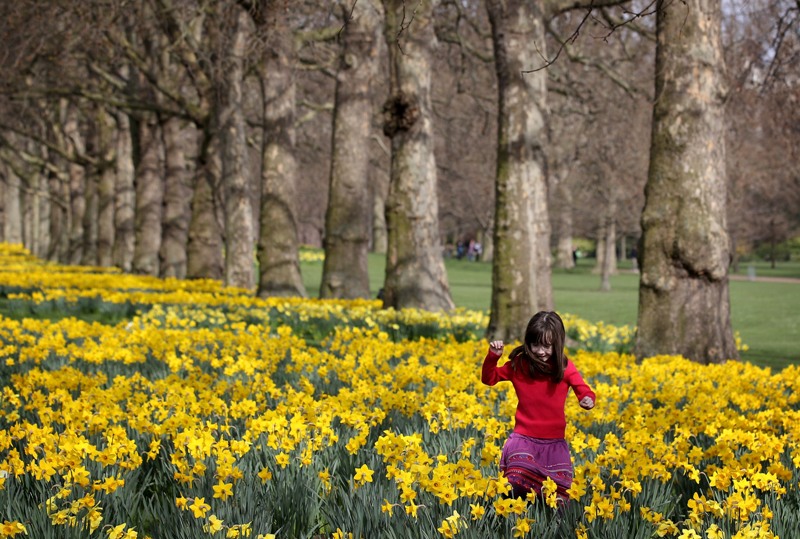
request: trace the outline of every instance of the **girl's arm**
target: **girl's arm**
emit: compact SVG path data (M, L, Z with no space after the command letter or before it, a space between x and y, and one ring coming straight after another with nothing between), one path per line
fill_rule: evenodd
M504 375L504 368L497 368L497 362L502 356L504 346L502 341L491 341L489 349L483 363L481 377L482 382L487 385L492 386L502 380L507 379Z
M570 363L571 368L565 376L569 385L570 385L579 401L580 406L588 410L594 407L596 400L596 394L589 385L585 382L577 369Z

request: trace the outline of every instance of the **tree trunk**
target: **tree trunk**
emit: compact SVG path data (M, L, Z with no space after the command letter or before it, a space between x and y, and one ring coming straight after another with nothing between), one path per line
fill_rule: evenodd
M124 112L118 112L116 116L117 124L116 163L116 183L114 203L114 240L112 256L113 264L126 272L131 272L133 267L133 259L135 244L135 211L136 199L134 184L135 171L133 157L133 146L130 117Z
M657 7L656 98L654 107L650 163L642 223L643 239L636 355L640 358L661 354L678 354L699 362L720 362L737 356L730 320L728 273L730 254L726 220L726 191L724 113L724 61L720 42L721 8L719 0L674 2L659 0Z
M188 178L186 155L189 146L195 138L196 131L193 125L184 123L177 118L168 118L162 125L165 155L165 181L163 227L163 237L160 255L161 268L160 272L162 277L173 277L181 279L186 277L188 232L190 219L190 206L192 194Z
M616 205L611 202L606 210L606 223L604 227L604 233L605 233L603 245L604 251L602 264L600 273L601 277L601 282L600 291L611 291L611 286L610 277L617 272L616 241L616 224L615 219Z
M374 179L372 194L372 252L382 254L386 254L388 247L388 241L386 223L386 199L388 195L388 182L382 178L380 179ZM374 171L373 174L385 174L381 171Z
M61 175L51 171L48 176L49 208L50 219L49 226L49 240L46 259L64 264L68 262L69 248L69 178L67 174ZM65 168L60 158L56 156L54 162L59 171Z
M530 69L532 60L544 56L545 33L540 3L527 0L487 0L487 8L491 25L499 92L495 227L491 312L488 333L492 338L508 340L522 339L529 319L536 311L552 309L550 238L545 154L547 105L546 100L547 71L543 70L524 74L523 70Z
M259 274L258 296L305 296L306 292L300 271L295 199L297 176L297 166L295 156L295 87L294 68L296 61L292 34L288 19L287 7L279 0L264 0L262 16L257 23L258 32L260 36L269 38L260 67L260 72L263 88L264 124L262 153L260 235L258 246Z
M187 255L187 278L194 279L204 278L220 280L224 277L223 243L221 220L218 212L220 205L217 194L219 190L222 166L217 141L213 137L208 141L203 142L192 194L191 217L188 236Z
M68 165L69 177L70 202L69 221L69 246L68 263L74 265L81 264L85 247L84 220L86 205L85 191L86 173L84 166L71 161ZM85 143L79 128L77 109L71 104L64 104L64 132L70 152L74 155L85 153Z
M413 20L404 19L406 7L404 0L383 0L385 11L385 37L389 50L390 76L390 95L384 107L384 133L391 138L390 184L386 207L388 243L384 289L384 306L397 308L416 308L434 311L453 309L439 232L436 165L434 153L433 114L431 100L431 69L436 40L433 23L434 0L422 0L415 4Z
M572 240L573 230L573 216L572 212L573 200L572 190L567 182L568 174L563 174L556 186L557 199L559 200L561 209L554 217L556 224L557 235L556 248L556 266L563 269L571 269L575 267L574 248Z
M366 298L370 296L367 254L370 240L369 157L369 144L372 126L370 88L379 68L378 42L381 36L381 24L382 10L375 0L363 0L353 4L350 0L339 2L346 18L345 22L339 70L337 74L333 126L331 168L329 194L326 216L324 240L325 256L320 291L320 298Z
M222 151L222 183L225 195L225 285L251 290L255 288L254 247L254 220L252 204L246 137L246 128L243 107L244 60L247 37L246 27L248 14L241 10L236 21L219 96L218 123L220 127Z
M5 210L6 202L5 198L6 194L6 186L8 179L7 175L5 171L6 167L4 163L0 159L0 201L3 201L0 205L0 242L6 242L5 237L5 214L6 216Z
M37 173L29 174L27 169L26 171L27 177L23 183L24 187L21 192L22 197L23 241L24 246L36 257L39 245L39 221L40 217L39 210L39 176Z
M21 182L19 177L10 166L4 166L5 171L4 174L5 178L4 207L4 242L11 244L23 245L22 209L21 204L21 194L20 192Z
M98 186L97 257L97 265L104 267L109 267L113 265L113 248L115 240L115 203L116 175L113 163L116 156L115 126L112 118L102 106L98 111L97 119L98 127L98 148L101 153L100 177Z
M33 235L31 251L33 255L41 259L46 257L49 244L50 216L50 206L47 194L47 177L38 170L31 178L32 216Z
M157 276L160 268L159 260L162 232L162 208L164 192L163 181L163 148L157 123L153 114L145 113L138 124L139 162L136 167L136 177L135 244L133 262L133 273Z
M592 274L601 274L603 266L605 262L605 256L607 252L605 243L607 234L606 231L606 224L604 221L598 228L596 232L595 259L595 264L592 270Z
M96 167L92 167L87 172L84 190L85 204L82 227L84 236L83 241L83 252L81 258L81 264L88 266L97 266L97 260L98 220L99 217L98 190L99 179L97 175L98 171Z

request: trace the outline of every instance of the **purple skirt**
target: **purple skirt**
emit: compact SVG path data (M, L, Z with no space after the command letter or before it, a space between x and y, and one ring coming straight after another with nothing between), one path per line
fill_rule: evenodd
M535 491L537 495L541 494L543 482L549 477L556 483L557 487L556 495L561 503L566 503L570 500L567 491L572 486L573 476L573 468L569 447L564 439L548 439L534 438L515 433L511 433L504 445L501 456L500 468L511 485L514 497L524 497L530 492Z

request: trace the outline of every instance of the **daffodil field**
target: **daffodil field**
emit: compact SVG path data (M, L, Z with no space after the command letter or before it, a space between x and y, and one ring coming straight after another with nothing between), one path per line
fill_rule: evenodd
M59 266L38 261L20 247L0 245L0 302L7 316L0 317L0 536L45 539L348 538L654 538L800 538L800 398L797 366L774 372L744 363L702 366L677 357L654 357L638 363L626 352L633 330L592 324L566 316L571 342L569 355L598 394L597 407L585 412L570 396L567 433L576 472L569 505L559 508L547 483L542 498L512 499L497 467L501 446L513 423L515 396L509 383L489 388L480 383L480 368L487 346L482 336L487 314L459 310L448 315L380 309L380 302L260 298L212 281L183 281L126 275L109 269Z

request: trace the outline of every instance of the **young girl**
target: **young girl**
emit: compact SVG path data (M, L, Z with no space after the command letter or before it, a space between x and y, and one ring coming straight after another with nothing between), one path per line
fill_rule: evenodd
M569 500L567 492L573 481L573 470L569 448L564 438L566 423L564 409L569 389L573 389L581 407L588 410L594 407L596 395L585 382L573 363L564 354L565 330L562 319L556 312L542 311L533 316L527 326L523 344L510 352L508 362L498 368L497 363L503 353L504 343L499 340L492 341L482 367L482 382L490 386L504 380L512 382L518 399L514 428L504 445L501 456L500 468L511 485L515 497L525 496L533 490L539 495L544 481L548 476L556 483L558 500L565 503Z

